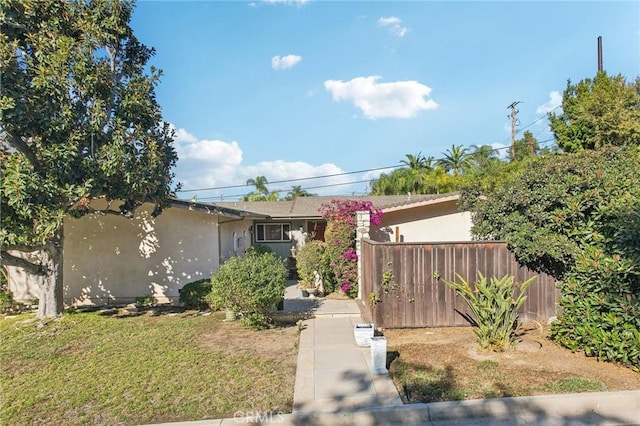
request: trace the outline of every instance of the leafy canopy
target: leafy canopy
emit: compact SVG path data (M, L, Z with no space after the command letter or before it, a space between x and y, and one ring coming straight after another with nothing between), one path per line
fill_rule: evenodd
M595 149L608 145L640 145L640 77L628 84L622 75L609 76L604 72L599 72L594 79L587 78L576 84L568 83L563 95L562 112L558 114L553 113L549 114L551 128L559 146L566 152L576 152L586 149Z
M49 242L61 227L65 217L82 215L92 211L88 201L101 195L110 200L126 200L121 210L130 211L146 200L155 202L159 210L170 194L171 170L177 159L172 143L173 131L167 123L163 123L154 90L161 73L146 64L155 51L137 40L129 24L134 4L127 1L66 1L0 0L0 59L2 86L0 101L0 143L2 223L0 242L3 249L22 246L39 247Z

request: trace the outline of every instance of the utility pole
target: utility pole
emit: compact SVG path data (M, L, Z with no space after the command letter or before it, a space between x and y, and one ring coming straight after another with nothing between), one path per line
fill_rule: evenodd
M515 137L516 131L516 127L519 123L517 120L517 114L519 111L515 108L521 101L515 101L507 107L511 109L510 117L511 119L511 157L512 161L516 159Z
M598 36L597 40L597 44L598 64L598 72L602 72L603 70L603 64L602 43L602 36Z

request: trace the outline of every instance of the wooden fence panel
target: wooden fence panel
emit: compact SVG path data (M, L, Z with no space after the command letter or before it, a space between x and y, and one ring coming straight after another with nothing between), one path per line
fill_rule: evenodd
M458 281L458 274L471 284L476 280L478 271L488 278L495 276L514 275L518 285L532 276L537 276L536 281L527 289L527 299L520 310L520 318L524 321L545 321L556 314L559 291L552 276L545 274L537 274L519 265L504 242L434 243L429 244L403 243L380 243L368 240L363 240L360 259L362 263L362 294L365 305L372 308L372 316L377 326L393 328L451 326L469 325L460 313L470 313L463 299L457 295L441 280ZM393 285L382 288L383 274L393 272ZM371 302L371 296L375 293L379 301L375 306Z

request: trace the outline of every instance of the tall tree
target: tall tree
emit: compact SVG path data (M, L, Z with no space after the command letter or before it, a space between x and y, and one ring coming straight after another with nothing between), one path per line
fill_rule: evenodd
M447 149L446 153L443 153L444 157L439 161L439 165L444 168L446 172L452 172L454 176L458 176L459 174L463 173L465 169L471 165L472 159L468 152L469 150L461 145L452 145L451 149Z
M496 150L489 145L484 144L479 146L477 145L473 145L470 147L474 150L470 154L471 160L474 166L480 168L488 167L491 163L500 160Z
M626 364L640 370L640 238L640 146L606 146L602 149L528 157L522 161L507 163L509 167L518 166L497 185L484 185L475 191L465 191L460 201L461 208L472 212L474 236L480 239L505 240L519 261L533 269L552 273L558 280L562 296L559 301L560 313L550 329L552 337L572 350L583 349L585 354Z
M293 200L299 197L304 197L313 196L316 194L313 194L304 189L299 185L294 185L291 190L287 194L285 198L285 200Z
M550 125L559 146L566 152L576 152L586 149L595 149L608 145L640 145L640 78L636 78L635 82L627 83L622 75L611 77L604 72L599 72L594 79L585 79L574 85L569 81L563 94L562 107L562 112L549 114Z
M269 194L269 191L267 187L268 181L266 177L261 175L260 175L253 179L248 179L246 183L247 185L251 185L255 186L257 194L261 194L265 195L265 196Z
M134 5L128 1L70 1L0 0L0 68L1 72L0 99L0 189L1 215L0 244L3 264L24 269L40 286L38 317L53 317L62 311L64 219L94 213L90 201L96 197L124 201L118 210L107 209L101 213L130 214L145 201L154 202L158 214L171 194L172 168L178 158L172 145L174 131L162 119L154 91L161 72L146 65L155 51L138 41L129 24Z
M420 169L426 168L426 158L419 153L415 155L410 154L406 154L406 159L400 161L401 164L405 164L409 169L418 170L422 170Z
M517 160L515 161L521 160L526 157L536 155L539 151L537 140L530 131L526 130L523 134L522 138L515 141L515 158L509 158L512 161ZM511 151L509 155L511 157Z

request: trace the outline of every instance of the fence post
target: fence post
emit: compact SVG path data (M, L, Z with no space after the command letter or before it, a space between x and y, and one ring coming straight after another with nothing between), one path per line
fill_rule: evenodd
M358 284L358 298L362 300L362 262L361 258L362 250L362 239L369 239L370 221L370 211L358 211L356 214L356 248L357 262Z

